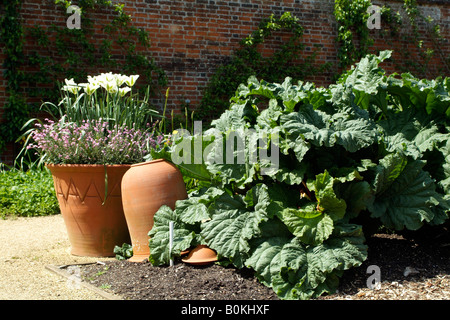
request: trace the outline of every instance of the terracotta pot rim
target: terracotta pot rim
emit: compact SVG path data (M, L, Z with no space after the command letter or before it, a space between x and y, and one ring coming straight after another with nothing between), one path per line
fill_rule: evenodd
M169 162L164 159L154 159L156 160L142 162L130 165L133 167L136 167L146 165L164 161L168 163L171 163Z

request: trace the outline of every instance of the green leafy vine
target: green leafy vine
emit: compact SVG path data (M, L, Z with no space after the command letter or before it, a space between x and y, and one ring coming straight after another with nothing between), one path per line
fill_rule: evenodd
M367 54L369 46L373 44L373 40L369 36L369 30L367 27L367 21L369 17L367 10L371 4L371 0L335 0L334 13L336 20L339 24L338 31L338 40L340 44L338 52L339 63L340 67L345 68L352 64ZM359 46L357 47L354 40L354 32L359 38Z
M20 69L23 56L23 29L20 20L20 16L19 12L21 7L21 0L12 0L4 3L4 13L0 20L0 42L3 42L6 57L3 63L5 80L7 80L7 85L6 90L8 97L4 107L4 111L3 118L4 122L0 128L0 153L7 142L11 142L16 138L16 134L23 124L29 111L21 93L21 89L20 85L24 77L24 72Z
M293 16L290 12L286 12L280 17L271 16L261 21L258 28L240 42L240 47L233 54L229 61L219 67L211 78L205 90L200 104L195 111L195 117L199 119L213 119L229 106L228 100L240 83L245 83L249 76L253 75L268 81L279 81L288 76L298 80L303 79L308 76L324 70L329 67L328 62L318 67L314 64L319 46L315 47L310 55L305 58L301 55L305 45L300 41L303 35L304 30L297 17ZM292 35L271 55L266 57L260 50L263 43L274 36L274 32L285 32Z
M440 32L440 26L432 21L434 20L430 17L425 17L419 9L416 0L403 0L402 7L406 14L411 29L410 33L401 33L401 28L406 26L399 11L395 12L389 5L385 5L380 8L381 19L383 27L380 30L380 35L389 45L394 46L393 41L401 39L402 43L413 43L417 49L419 59L412 56L410 50L403 50L399 53L402 55L402 64L398 64L397 67L401 72L409 72L413 71L427 77L428 64L437 53L440 57L442 62L441 70L450 72L450 58L446 56L442 49L443 38ZM370 36L367 22L370 15L367 10L373 3L369 0L335 0L334 13L338 26L338 35L337 40L339 44L338 54L339 66L344 69L348 67L356 61L368 53L369 48L374 42ZM425 47L422 34L419 29L418 22L419 18L425 23L427 35L431 40L433 47Z

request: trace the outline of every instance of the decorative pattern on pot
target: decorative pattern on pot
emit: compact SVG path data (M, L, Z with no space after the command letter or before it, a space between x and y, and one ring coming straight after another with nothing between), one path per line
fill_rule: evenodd
M122 200L125 216L131 239L133 250L133 257L128 261L137 262L141 262L148 259L150 252L148 243L149 239L148 232L153 228L153 217L156 212L162 205L166 205L174 209L176 200L187 199L186 188L180 171L171 163L162 159L135 164L127 171L122 180Z
M131 165L47 165L52 174L56 193L71 245L71 254L79 256L110 257L115 255L113 251L115 246L131 242L123 211L121 195L121 181L124 174L129 169Z

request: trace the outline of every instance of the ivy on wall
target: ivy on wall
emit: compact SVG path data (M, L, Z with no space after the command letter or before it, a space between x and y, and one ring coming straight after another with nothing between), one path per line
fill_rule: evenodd
M440 25L436 23L430 16L425 16L419 9L416 0L403 0L402 7L406 14L411 33L400 33L399 31L401 26L406 24L401 17L399 12L394 13L392 9L388 6L384 6L382 12L383 23L389 25L389 28L394 31L395 38L402 40L403 43L411 43L417 48L418 56L411 56L410 50L404 50L400 51L404 63L396 65L401 72L414 72L424 77L428 77L428 69L430 61L437 56L441 62L440 72L450 74L450 57L445 55L442 49L444 46L448 46L448 42L442 37L441 32ZM430 39L431 45L426 46L424 42L424 38ZM419 31L419 20L425 26Z
M369 17L367 10L371 4L371 0L335 0L334 13L336 20L338 23L338 34L337 38L340 45L338 51L339 66L345 68L352 64L368 53L369 46L373 44L373 40L369 36L369 30L367 27L367 21ZM359 46L357 47L354 40L354 33L359 37Z
M1 5L4 13L0 21L1 26L0 37L5 50L6 58L3 66L5 70L5 77L8 81L7 90L8 100L4 107L4 112L0 134L0 153L6 142L14 142L21 134L21 128L28 119L30 112L37 112L40 104L36 105L28 104L23 97L37 97L42 100L56 102L60 97L58 80L74 78L76 82L84 82L88 73L103 70L122 72L126 74L140 74L142 83L150 84L156 95L158 88L167 85L167 80L164 70L157 65L154 60L141 53L144 49L150 46L149 34L145 30L134 27L131 23L131 17L124 12L124 5L104 0L77 0L77 6L81 9L82 21L82 29L70 29L65 25L57 25L53 24L46 28L39 25L27 27L21 24L20 13L22 0L13 0ZM93 41L95 30L92 15L99 9L109 10L114 13L110 22L102 27L104 33L112 35L100 41ZM72 3L66 0L55 0L55 5L60 7L62 14L67 17L66 10ZM23 50L25 42L32 47L39 47L39 50L28 51L25 55ZM25 73L21 70L34 70ZM119 47L120 53L116 53Z
M200 105L196 110L196 118L202 119L213 118L229 106L228 99L240 83L245 82L250 75L255 75L259 78L271 82L277 82L289 75L295 79L304 79L309 75L330 69L330 62L319 67L314 67L314 61L318 48L302 63L296 61L304 48L300 40L303 34L303 29L296 17L286 12L282 17L276 19L273 15L260 23L259 28L248 37L242 40L240 48L235 51L229 62L219 67L211 79L205 91ZM441 37L439 25L434 23L430 17L424 17L418 8L416 0L403 0L402 7L406 14L412 32L401 32L403 27L407 24L403 19L399 11L394 12L390 6L382 6L380 12L383 26L379 31L381 36L391 45L395 47L393 42L414 44L419 57L411 56L411 50L399 50L402 57L399 61L393 61L399 71L404 72L411 72L426 78L429 63L435 55L439 55L442 62L442 71L450 73L450 57L445 56L442 49L444 39ZM338 66L334 70L345 70L368 53L374 41L367 26L367 22L370 16L369 7L373 5L371 0L334 0L334 15L338 25L337 41L338 45ZM281 30L291 32L292 36L273 56L264 58L258 49L260 45L272 36L273 32ZM424 45L418 26L418 19L427 26L427 36L433 41L433 49Z
M195 112L195 119L213 119L229 106L228 100L234 93L239 84L246 83L249 76L253 75L270 82L278 82L288 76L298 80L303 79L309 75L324 71L329 67L328 62L320 66L315 66L315 59L318 51L318 47L313 48L313 52L306 57L299 61L304 45L301 41L304 30L297 17L293 16L290 12L286 12L280 17L271 16L261 21L258 28L247 37L241 40L239 48L235 50L229 61L219 67L211 78L203 94L201 102ZM291 35L271 56L265 56L261 51L261 45L279 31Z
M7 82L6 91L8 97L4 107L4 113L2 126L0 126L0 152L4 147L6 142L11 141L16 137L15 135L23 124L29 110L20 92L20 86L25 74L20 68L23 57L23 29L20 20L19 12L21 7L21 0L11 0L4 3L4 13L0 20L0 41L4 47L4 53L6 57L3 64L4 70L4 76Z
M442 66L441 70L448 73L450 72L450 57L446 57L443 52L442 48L444 40L441 35L439 25L435 23L431 17L425 17L419 9L416 0L403 0L402 7L406 15L408 21L404 21L399 11L394 11L389 5L385 5L380 8L381 20L382 27L380 30L381 37L385 39L390 46L395 47L394 42L413 44L417 50L419 56L411 56L411 50L401 50L398 52L402 55L401 63L394 62L398 70L402 72L413 72L423 77L427 77L427 71L430 61L435 55L439 55L442 62ZM337 40L339 44L338 55L339 66L344 69L348 67L356 61L367 54L369 47L373 44L373 40L370 36L369 30L367 27L367 22L370 15L367 10L373 3L369 0L335 0L334 13L338 26L338 33ZM425 25L426 37L431 38L432 46L425 47L423 40L424 36L419 29L418 20ZM406 29L409 27L412 32L402 32L402 27Z

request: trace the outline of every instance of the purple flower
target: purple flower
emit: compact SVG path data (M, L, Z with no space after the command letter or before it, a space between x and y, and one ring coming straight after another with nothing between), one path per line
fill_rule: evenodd
M149 151L147 145L151 148L157 148L163 142L164 138L161 134L154 139L154 132L145 131L134 128L128 128L125 126L111 125L109 122L101 120L82 121L81 126L71 122L60 121L56 122L47 119L44 125L37 125L32 134L35 143L28 146L29 149L33 148L37 149L41 156L45 156L48 163L84 164L110 164L133 163L141 162Z

